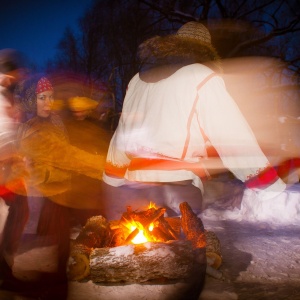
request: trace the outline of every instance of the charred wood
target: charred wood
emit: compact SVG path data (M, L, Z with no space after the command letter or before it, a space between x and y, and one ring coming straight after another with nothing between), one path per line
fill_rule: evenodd
M181 218L181 224L183 232L187 240L191 241L195 249L196 248L205 248L206 246L206 238L204 230L204 226L201 219L197 217L197 215L193 212L191 208L187 202L182 202L179 206L181 213L182 217Z

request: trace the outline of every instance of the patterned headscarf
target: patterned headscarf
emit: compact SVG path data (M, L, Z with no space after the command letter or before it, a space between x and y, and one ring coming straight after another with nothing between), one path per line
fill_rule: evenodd
M46 91L53 91L53 88L51 83L46 77L42 77L37 83L36 89L35 92L37 94L39 94Z
M16 103L20 104L20 108L25 112L36 113L37 109L37 100L36 95L42 92L47 91L53 91L53 89L52 85L49 80L45 77L40 75L36 76L34 76L19 83L16 88L14 94L14 99Z

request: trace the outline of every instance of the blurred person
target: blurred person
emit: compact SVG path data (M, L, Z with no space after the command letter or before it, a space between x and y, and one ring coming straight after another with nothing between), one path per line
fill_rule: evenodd
M13 259L20 242L20 231L16 232L12 231L11 227L15 222L29 223L28 219L36 219L36 227L33 233L41 237L45 237L41 241L45 243L57 245L58 249L57 270L51 274L40 273L39 278L41 285L42 293L49 293L50 300L55 294L55 299L65 299L67 291L66 265L69 253L70 220L69 209L73 207L73 201L67 196L71 183L71 172L83 173L98 180L102 179L102 171L104 163L104 156L88 153L71 145L64 125L60 117L51 110L54 99L54 90L50 81L45 77L38 75L30 78L19 83L15 90L14 97L24 113L32 117L24 123L19 124L15 146L17 152L25 163L25 168L19 164L14 164L7 184L9 188L19 195L23 195L30 201L41 202L41 208L39 212L28 213L28 204L22 215L17 206L14 212L10 213L11 217L6 224L5 241L6 246L5 251L8 264L13 270ZM25 178L25 187L15 186L14 178ZM65 287L58 291L54 289L55 285Z
M12 162L19 159L14 150L13 144L15 140L17 126L20 119L20 115L18 109L13 100L13 92L15 87L19 80L23 79L26 75L25 59L21 52L14 49L1 49L0 52L0 280L4 274L4 269L6 265L3 258L4 238L5 225L9 214L16 206L21 207L24 202L11 190L6 187L6 179L10 172ZM25 225L20 222L12 226L16 227ZM23 184L20 180L19 184Z
M119 123L110 143L103 180L109 187L108 197L111 209L108 213L111 219L117 217L127 205L131 205L133 209L142 208L150 201L168 208L168 214L179 215L179 203L187 201L196 213L202 212L202 198L205 193L205 182L216 172L224 172L228 170L249 189L259 193L252 201L262 201L280 194L286 187L260 148L252 131L233 99L227 91L221 76L220 58L212 45L210 33L205 26L197 22L187 22L174 34L163 37L157 36L147 40L139 46L140 71L131 80L128 86ZM217 153L216 159L208 158L208 149L213 147Z
M295 92L286 92L284 87L287 82L292 86L293 82L289 75L282 76L279 83L276 74L282 74L285 64L277 59L266 57L244 57L238 58L224 59L222 62L223 76L228 92L232 95L253 131L260 146L272 165L276 167L278 176L288 184L293 184L298 182L299 178L295 171L297 163L292 162L299 157L299 140L297 134L300 122L297 118L292 116L299 114L299 106L297 102L297 96Z
M96 111L98 104L98 102L90 98L82 96L77 96L67 99L69 114L64 114L63 121L68 133L70 144L89 153L93 154L106 156L111 136L110 132L102 127L101 120L100 122ZM85 174L72 173L71 184L69 195L73 202L73 207L75 207L72 212L74 217L74 222L84 226L88 218L97 215L105 213L99 209L99 199L103 198L103 182L85 175Z
M13 91L16 84L24 75L25 71L21 57L21 54L17 51L13 49L2 49L0 52L0 86L1 108L1 114L10 120L16 120L16 116L13 103ZM11 121L6 121L4 117L1 123L1 127L2 127L4 131L7 127L9 132L11 128ZM1 150L3 150L3 143L1 143Z
M99 127L103 128L105 132L111 132L111 119L113 114L112 109L107 107L107 103L104 102L108 101L109 93L108 93L101 97L103 98L108 97L104 101L103 99L99 100L99 102L90 98L83 96L79 97L79 96L68 98L68 107L72 115L74 120L88 120L94 123Z
M14 155L12 144L15 137L16 128L19 121L20 117L19 111L13 100L13 92L17 82L26 76L25 61L22 55L19 51L12 49L2 49L0 52L0 121L0 125L1 129L0 136L0 158L1 162L2 162Z
M25 157L27 162L28 167L34 166L33 170L38 167L41 172L33 173L37 176L28 179L34 184L34 188L40 192L48 194L49 196L53 195L53 201L66 206L73 205L63 198L56 197L60 191L67 191L69 184L64 187L62 180L70 178L70 172L74 172L87 175L98 180L102 179L103 155L95 153L89 153L71 145L68 133L61 117L52 110L52 104L54 100L54 91L51 83L46 77L36 76L20 84L16 91L15 96L24 112L30 112L34 116L19 126L17 138L17 149L21 155ZM100 162L95 164L95 158Z
M68 104L69 108L72 113L73 117L77 120L84 120L90 117L93 112L97 107L98 106L98 102L94 100L87 97L73 97L68 99Z
M281 127L281 131L282 136L280 140L281 142L281 153L279 161L277 165L277 171L280 177L288 184L299 184L300 166L300 149L299 142L298 133L300 122L300 117L294 117L290 115L286 115L278 117ZM295 107L291 108L296 111Z

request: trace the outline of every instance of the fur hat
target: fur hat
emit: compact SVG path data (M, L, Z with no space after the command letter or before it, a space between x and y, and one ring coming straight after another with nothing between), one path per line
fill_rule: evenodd
M49 90L53 91L53 88L49 80L45 77L40 75L36 75L36 76L31 77L20 82L16 87L14 93L14 100L19 104L21 109L25 112L27 112L36 113L37 109L37 93L38 93Z
M138 51L138 57L140 61L140 77L144 80L151 81L153 77L157 80L168 77L179 68L185 65L196 63L198 63L206 65L218 72L223 72L220 63L220 58L216 50L211 43L211 36L207 28L203 24L196 22L188 22L181 27L175 34L164 36L156 36L147 40L140 45ZM154 69L158 70L156 73Z

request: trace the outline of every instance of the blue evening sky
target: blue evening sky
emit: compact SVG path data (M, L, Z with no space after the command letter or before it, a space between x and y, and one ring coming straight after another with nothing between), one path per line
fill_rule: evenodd
M4 4L0 5L0 49L7 48L14 48L24 53L30 62L34 63L41 66L49 59L53 57L56 51L56 47L63 34L66 27L69 26L73 29L77 28L79 18L83 16L87 7L91 4L92 0L38 0L7 0Z

